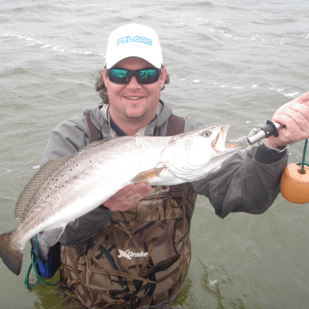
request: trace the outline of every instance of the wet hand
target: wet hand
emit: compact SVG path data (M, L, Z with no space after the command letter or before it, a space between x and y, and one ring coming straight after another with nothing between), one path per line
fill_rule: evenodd
M132 184L125 187L120 190L113 196L108 200L104 202L104 206L108 208L112 211L125 211L133 207L135 207L138 202L144 197L148 194L152 187L151 186L146 184L147 183L139 183L135 184Z
M296 142L305 139L309 138L309 92L303 94L299 97L281 106L275 113L271 120L285 126L279 131L279 136L277 137L272 136L266 139L266 143L271 147L275 148Z

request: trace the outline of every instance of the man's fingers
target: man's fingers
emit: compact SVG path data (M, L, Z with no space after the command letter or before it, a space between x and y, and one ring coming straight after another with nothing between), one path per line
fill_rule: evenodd
M304 103L309 105L309 92L305 93L298 97L298 98L292 101L302 104Z
M303 139L309 138L309 91L296 99L285 104L278 108L274 115L272 119L275 122L279 123L284 126L279 132L279 136L267 139L267 143L272 147L276 147L294 143Z
M146 184L147 183L140 183L136 184L132 184L125 187L118 191L117 193L104 203L104 206L108 207L110 210L115 211L125 211L135 206L144 196L148 194L151 189L151 186Z

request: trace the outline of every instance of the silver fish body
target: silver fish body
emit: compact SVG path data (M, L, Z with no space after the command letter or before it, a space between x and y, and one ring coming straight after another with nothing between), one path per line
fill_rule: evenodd
M242 148L239 143L225 147L225 140L229 125L224 126L214 126L170 137L139 137L131 136L119 138L108 141L96 142L75 155L49 162L35 175L25 188L17 202L15 216L21 219L20 223L14 230L0 235L0 256L9 269L17 275L19 275L22 265L23 250L28 240L43 231L56 231L57 241L66 225L96 208L107 200L122 188L132 183L145 182L151 185L172 185L199 180L220 167L223 162Z

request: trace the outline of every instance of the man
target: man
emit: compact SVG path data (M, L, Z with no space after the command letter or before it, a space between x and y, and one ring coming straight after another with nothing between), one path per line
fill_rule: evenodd
M145 183L133 184L122 189L97 209L69 224L60 239L63 283L74 291L82 303L91 308L135 308L153 306L172 300L182 288L189 267L191 254L190 243L190 222L194 208L196 194L202 194L208 197L218 216L223 218L232 212L262 213L268 209L278 195L281 175L287 163L287 155L286 145L309 137L309 92L295 100L282 106L274 115L273 120L285 126L278 137L269 137L264 145L256 147L249 151L245 160L237 154L223 164L221 169L196 182L179 186L163 187L151 187ZM138 24L131 24L116 29L109 38L106 57L106 64L102 71L102 78L107 91L106 102L102 107L95 106L84 110L86 116L73 118L60 124L52 133L41 162L41 166L52 160L75 153L86 146L93 140L94 132L103 140L125 135L165 136L175 129L181 120L169 128L172 111L169 105L159 98L167 77L167 72L163 64L162 53L158 37L152 29ZM206 126L186 117L181 131L185 132Z

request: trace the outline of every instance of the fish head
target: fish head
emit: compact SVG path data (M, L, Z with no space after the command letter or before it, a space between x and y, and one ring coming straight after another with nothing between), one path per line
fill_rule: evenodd
M241 149L242 145L241 143L236 143L229 145L225 145L227 133L230 125L220 125L216 126L212 126L191 132L191 137L189 131L186 140L187 164L187 170L191 170L193 179L196 180L204 177L210 173L215 171L220 168L223 162L225 161Z
M165 147L161 155L162 162L156 166L156 167L161 179L165 178L165 184L173 184L196 181L219 169L224 161L225 161L242 148L241 142L226 146L225 143L229 125L220 125L218 126L213 126L184 133L170 137L168 147ZM163 171L159 171L161 167ZM152 184L157 184L158 183L153 182Z

